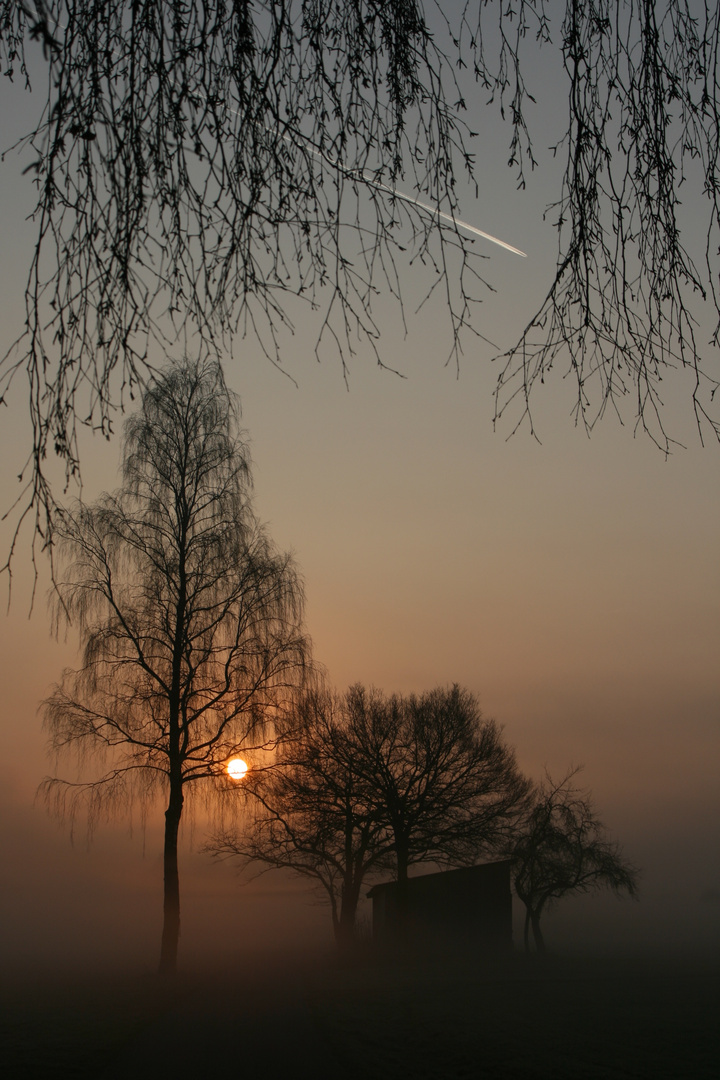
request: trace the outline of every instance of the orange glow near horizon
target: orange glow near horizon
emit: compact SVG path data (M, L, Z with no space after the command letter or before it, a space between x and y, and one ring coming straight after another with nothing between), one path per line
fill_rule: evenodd
M244 759L237 757L230 759L227 765L227 772L232 779L239 782L244 778L248 770L248 764Z

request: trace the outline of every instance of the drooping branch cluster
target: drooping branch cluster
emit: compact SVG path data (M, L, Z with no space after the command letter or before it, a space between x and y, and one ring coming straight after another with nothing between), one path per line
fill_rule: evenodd
M36 527L47 536L52 498L44 463L47 453L60 455L69 478L79 471L78 423L110 434L116 411L146 377L154 346L196 335L202 349L219 355L237 335L251 334L274 363L282 364L280 329L293 329L298 297L318 311L319 334L346 369L358 341L368 344L381 364L375 303L380 292L402 303L403 269L424 265L429 277L426 296L443 295L456 359L463 331L481 332L473 317L482 284L469 235L455 225L459 179L474 180L461 69L473 74L510 126L510 160L522 187L535 160L529 111L537 62L560 57L569 88L566 132L555 150L566 159L561 192L550 212L559 230L559 255L555 277L540 308L503 359L496 391L496 417L532 425L532 392L557 364L575 380L577 420L589 428L610 408L624 415L623 398L634 397L634 417L667 450L662 380L673 366L687 371L700 432L720 430L711 409L718 342L699 341L693 300L706 300L720 317L718 286L720 109L719 100L720 15L716 5L695 0L469 0L456 11L416 0L0 0L0 71L47 87L45 108L33 131L21 142L37 185L36 243L26 288L26 330L2 361L0 400L19 370L27 373L34 435L25 505L36 511ZM681 205L684 181L688 200L706 202L705 250L693 256ZM443 218L412 201L415 196L450 217ZM29 61L31 40L38 42L37 69ZM472 122L493 122L489 107Z
M701 437L708 429L720 437L720 424L708 409L718 384L717 355L720 325L717 321L711 342L698 340L693 297L711 301L716 321L720 315L717 283L720 236L720 100L717 81L720 56L720 15L716 6L681 0L657 3L652 0L568 0L560 40L569 93L567 133L555 151L566 156L561 197L549 210L559 230L559 258L555 278L540 309L505 356L496 391L496 417L512 409L517 423L532 422L531 394L556 363L570 372L577 389L575 420L591 429L609 408L621 413L623 398L635 396L634 419L667 452L672 441L665 428L663 381L674 366L691 372L692 400ZM685 197L695 209L703 194L707 199L705 250L694 258L682 225L693 226L681 209ZM538 32L543 38L550 32L544 20Z
M25 142L37 184L37 240L26 293L26 331L5 362L1 395L18 367L28 369L35 440L32 467L41 478L46 452L59 454L70 476L78 471L77 421L109 434L122 395L144 381L154 338L166 343L181 334L196 333L204 348L218 353L231 335L251 333L274 362L280 363L277 330L293 324L288 293L321 310L321 339L328 335L345 366L359 336L375 344L378 334L371 303L380 290L400 295L396 254L409 246L416 257L432 259L439 273L447 256L429 252L435 217L411 203L394 203L391 192L398 185L410 186L446 212L455 209L454 176L458 158L470 164L463 146L463 126L445 99L445 64L416 2L372 0L252 3L248 0L65 0L20 4L3 0L0 10L4 71L23 67L26 37L40 36L46 47L48 94L43 116ZM461 271L461 292L448 292L453 339L469 316ZM41 483L32 494L42 505L51 495ZM440 242L463 247L455 233Z

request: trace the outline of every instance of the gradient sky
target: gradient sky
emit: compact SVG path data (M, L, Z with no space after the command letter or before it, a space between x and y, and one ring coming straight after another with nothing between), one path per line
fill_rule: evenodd
M307 586L307 621L317 658L340 689L357 680L390 691L417 691L457 681L479 694L484 711L502 723L524 769L535 778L580 764L606 822L642 871L640 903L570 902L548 923L556 938L590 947L611 941L623 948L720 944L720 784L720 513L717 446L701 447L689 408L689 383L669 378L665 395L672 433L688 445L666 459L646 438L609 416L590 438L572 424L572 393L559 368L536 399L539 437L492 430L493 348L468 338L459 376L445 365L449 344L440 304L414 314L423 283L407 268L407 336L392 308L380 302L383 357L408 378L381 371L362 347L352 366L349 389L333 356L313 357L315 326L302 316L283 353L296 385L265 362L253 341L238 342L226 372L242 403L242 420L251 440L257 509L279 546L293 550ZM12 605L0 618L3 753L0 759L2 948L13 960L52 963L55 959L155 961L161 911L160 815L143 830L123 823L101 826L89 848L80 829L75 845L33 800L37 785L49 769L36 707L66 666L76 662L75 642L52 640L44 602L48 574L42 564L38 598L28 618L32 576L27 531L15 563ZM487 278L493 285L478 315L477 329L502 348L511 344L546 291L556 252L555 234L542 215L558 175L549 153L555 88L547 81L536 150L545 168L526 193L515 192L502 131L475 97L476 122L488 116L478 147L480 198L462 203L463 217L528 252L525 261L488 244ZM330 918L299 891L269 876L240 891L232 871L197 853L203 830L184 832L181 878L185 955L288 938L298 927L325 940ZM33 202L23 160L10 156L1 167L0 347L3 351L21 329L22 288L34 231L24 220ZM20 384L9 409L2 411L0 507L10 506L28 445ZM85 497L115 486L120 445L85 440ZM0 146L11 144L29 115L27 100L4 87ZM698 337L709 339L709 320Z

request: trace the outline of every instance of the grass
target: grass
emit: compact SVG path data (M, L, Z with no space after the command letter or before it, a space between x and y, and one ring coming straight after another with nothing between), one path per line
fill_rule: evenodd
M468 958L451 961L369 961L341 966L331 960L285 959L258 954L220 970L194 970L172 979L146 975L18 981L1 995L3 1075L11 1078L70 1077L112 1080L237 1074L264 1078L375 1080L546 1080L702 1080L717 1077L720 1060L720 965L707 962L537 960L516 956L503 963L477 963Z

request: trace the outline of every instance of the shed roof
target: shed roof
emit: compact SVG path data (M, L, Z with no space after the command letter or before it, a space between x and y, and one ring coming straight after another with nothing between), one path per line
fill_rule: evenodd
M510 867L512 860L506 859L465 867L458 868L420 875L408 879L409 888L413 887L414 883L431 883L441 878L451 884L455 882L459 885L464 881L489 875L493 872L498 872L500 867ZM368 891L367 897L372 898L386 892L392 892L398 888L398 880L376 884Z

